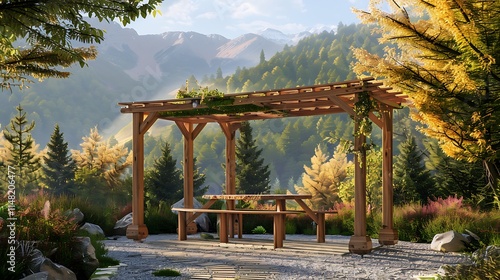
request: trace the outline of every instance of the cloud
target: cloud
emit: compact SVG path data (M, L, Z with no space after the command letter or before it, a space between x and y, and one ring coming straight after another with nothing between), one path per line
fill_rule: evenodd
M193 25L194 19L193 21L193 16L199 8L198 1L188 0L180 0L173 4L170 4L166 10L166 11L162 12L163 17L165 18L167 23L174 23L178 25L184 25L189 26Z
M305 26L299 23L295 23L275 24L267 21L259 20L254 21L241 23L236 25L226 27L230 30L243 30L249 33L251 32L262 31L268 28L279 30L286 34L287 33L296 33L305 30L306 28Z

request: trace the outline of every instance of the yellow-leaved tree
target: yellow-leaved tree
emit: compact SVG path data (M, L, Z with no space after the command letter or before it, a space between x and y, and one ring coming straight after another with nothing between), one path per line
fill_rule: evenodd
M374 31L381 34L381 43L389 43L383 57L371 54L362 49L355 49L354 53L357 60L353 68L358 75L366 74L385 79L386 84L404 92L410 97L416 109L412 117L423 124L422 130L426 135L438 139L441 146L447 155L457 159L463 159L473 162L482 162L488 179L488 194L500 208L498 184L500 173L500 0L397 0L389 1L371 0L368 11L355 10L364 24L374 24Z
M112 190L120 187L122 176L125 172L127 167L131 166L132 160L132 153L121 144L116 144L112 145L108 142L103 140L103 138L99 133L96 126L90 132L89 136L83 137L83 143L81 144L82 150L72 150L72 156L77 166L76 177L76 183L83 187L90 185L95 188L105 184L108 188Z
M314 197L307 202L312 209L323 210L327 210L332 208L336 202L340 202L339 195L339 187L341 183L347 176L347 167L353 163L347 160L346 153L342 151L340 146L337 147L332 158L329 159L328 155L323 150L320 144L315 149L315 154L311 159L311 167L305 166L304 167L305 172L302 177L302 186L295 186L295 190L300 194L310 194Z

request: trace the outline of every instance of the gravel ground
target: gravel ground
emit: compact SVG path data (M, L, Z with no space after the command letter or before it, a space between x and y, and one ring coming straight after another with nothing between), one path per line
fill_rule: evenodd
M349 236L326 236L326 244L337 243L342 250L331 253L332 248L314 242L315 236L287 235L287 241L293 241L303 247L313 246L311 251L286 248L276 250L266 246L233 244L221 246L218 242L201 240L199 235L189 236L187 241L177 241L177 235L152 235L141 243L120 237L115 240L106 240L105 244L109 251L108 255L119 260L124 266L119 268L116 275L111 278L121 280L161 279L152 275L153 271L164 268L180 271L183 276L167 278L176 280L185 279L281 279L285 280L304 279L416 279L416 276L435 275L441 266L447 264L452 265L467 262L467 256L456 253L444 253L432 251L429 244L413 243L400 241L397 245L376 247L371 253L364 256L346 253ZM243 235L245 239L272 239L272 236ZM373 247L378 246L378 241L373 239Z

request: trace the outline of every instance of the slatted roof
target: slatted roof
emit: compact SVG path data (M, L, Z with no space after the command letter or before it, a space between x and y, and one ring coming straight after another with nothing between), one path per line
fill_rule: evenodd
M148 114L157 113L159 118L190 123L224 122L228 123L264 119L332 114L346 112L354 116L353 109L357 94L367 92L378 104L398 108L403 104L408 103L407 96L395 91L370 77L362 79L318 85L301 87L259 91L241 93L225 94L224 98L231 100L232 104L227 106L233 108L230 113L225 112L223 107L219 110L212 108L209 111L207 105L200 104L200 98L188 98L150 101L120 102L121 113L133 113L142 112ZM238 108L242 108L236 114L233 110Z

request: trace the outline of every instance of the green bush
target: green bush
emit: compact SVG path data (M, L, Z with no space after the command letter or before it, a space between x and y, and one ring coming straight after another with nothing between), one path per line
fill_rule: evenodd
M251 233L254 228L258 226L261 226L265 228L267 232L272 233L273 231L273 217L269 215L243 215L243 233Z
M166 203L162 202L156 206L150 206L146 208L145 213L145 223L148 227L148 231L150 234L171 233L176 233L178 218L176 214L171 211L171 206Z
M297 228L296 223L289 219L287 219L285 223L285 230L286 234L296 234L297 232Z
M130 212L130 203L125 201L120 195L111 193L106 196L106 200L99 201L83 196L72 196L68 195L54 196L46 196L46 199L50 200L53 208L56 209L61 209L62 211L71 210L78 208L84 215L84 222L88 222L94 224L99 225L103 230L106 235L112 235L114 226L117 220L124 216L124 208L129 210L126 214Z
M485 259L482 257L478 257L483 255L485 251L485 248L481 249L479 254L472 254L473 264L460 264L456 266L444 266L445 275L442 279L450 280L455 279L467 280L486 279L500 279L500 255L491 256Z
M256 227L252 230L253 235L254 234L264 234L266 233L266 229L265 228L261 226L258 226Z
M163 277L172 277L181 276L181 273L177 271L170 269L162 269L155 271L152 273L154 276Z

